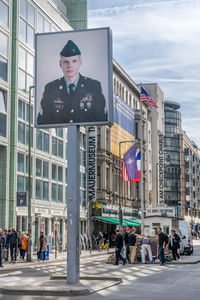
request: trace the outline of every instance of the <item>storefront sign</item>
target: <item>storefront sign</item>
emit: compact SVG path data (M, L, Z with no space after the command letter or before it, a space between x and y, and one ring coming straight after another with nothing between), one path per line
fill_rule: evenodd
M147 208L146 211L146 217L149 216L162 216L171 217L175 217L175 208L171 207L173 208L160 207L158 208Z
M67 215L63 212L65 211L60 210L53 210L51 211L52 215L57 216L64 216Z
M35 213L38 213L42 215L44 214L48 214L48 209L44 208L35 208Z
M26 207L22 207L18 206L20 207L16 207L16 212L17 216L28 216L28 208Z
M118 217L119 209L117 206L114 206L102 205L102 216L117 217ZM138 219L138 210L134 209L124 208L122 208L122 213L124 218L129 219L130 219L137 217Z
M94 126L90 126L88 129L88 157L87 161L88 171L88 200L91 201L96 201L96 183L97 175L96 158L97 152L96 154L97 144L97 134L96 127Z
M164 203L164 139L163 134L159 134L159 148L158 155L159 153L158 160L159 161L158 168L158 201L160 205L163 205Z

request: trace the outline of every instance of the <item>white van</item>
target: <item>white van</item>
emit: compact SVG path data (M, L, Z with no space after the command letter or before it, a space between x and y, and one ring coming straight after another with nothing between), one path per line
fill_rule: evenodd
M192 238L191 229L188 223L188 222L180 220L179 221L179 233L183 243L184 250L184 254L189 254L190 256L193 252L193 242Z

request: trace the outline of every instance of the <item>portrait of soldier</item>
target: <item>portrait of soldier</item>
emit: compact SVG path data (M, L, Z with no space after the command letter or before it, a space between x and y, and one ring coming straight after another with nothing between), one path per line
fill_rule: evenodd
M107 121L107 112L106 101L102 91L101 83L98 81L81 75L79 71L82 64L81 52L77 45L71 40L69 40L60 53L60 59L59 64L64 76L46 84L44 90L40 104L39 112L37 118L37 125L47 124L76 123Z

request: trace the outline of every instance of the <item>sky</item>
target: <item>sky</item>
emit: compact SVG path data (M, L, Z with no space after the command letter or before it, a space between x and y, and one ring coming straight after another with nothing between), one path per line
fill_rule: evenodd
M193 140L200 148L200 0L88 0L88 28L105 27L111 27L113 34L113 57L136 83L158 83L164 94L165 100L178 102L181 106L182 120L182 126L191 140Z

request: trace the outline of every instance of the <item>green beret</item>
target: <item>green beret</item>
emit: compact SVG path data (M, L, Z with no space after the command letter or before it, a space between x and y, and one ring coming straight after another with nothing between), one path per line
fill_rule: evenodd
M78 47L72 40L68 40L67 44L64 47L60 53L60 55L65 57L69 57L77 55L80 55L81 53Z

